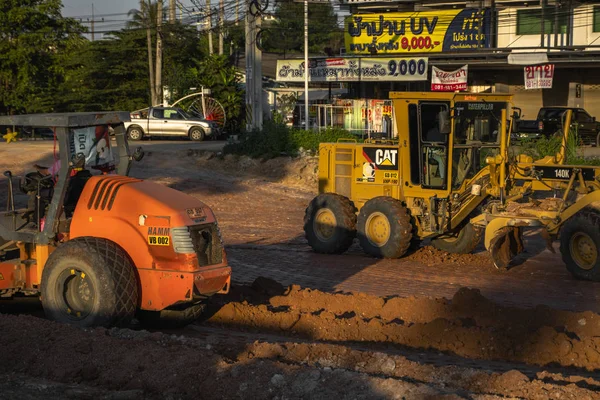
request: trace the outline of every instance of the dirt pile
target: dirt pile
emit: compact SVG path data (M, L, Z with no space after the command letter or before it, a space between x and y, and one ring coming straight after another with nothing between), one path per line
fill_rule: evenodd
M352 350L342 346L315 344L281 344L255 343L248 348L251 358L278 358L288 362L303 363L311 366L325 368L342 368L370 374L400 378L438 386L442 381L449 392L461 393L461 392L497 394L531 399L540 398L560 398L568 393L570 389L565 392L551 383L561 381L573 389L577 387L575 383L592 388L600 382L575 378L570 381L563 376L540 372L532 379L517 370L513 370L502 373L488 373L471 369L460 368L455 366L437 367L421 364L408 360L404 357L375 352L365 352ZM598 394L584 388L576 394L589 398L597 398Z
M287 157L280 157L266 160L260 159L256 159L246 156L239 156L230 154L223 156L218 156L213 152L198 150L188 150L187 155L195 158L196 166L202 169L208 168L239 176L254 177L291 186L301 187L313 191L317 191L318 177L318 157L301 157L297 158Z
M543 366L552 364L596 370L600 368L600 316L591 312L578 313L557 311L544 307L525 309L502 307L481 296L479 291L464 288L458 291L452 299L382 298L360 294L328 294L292 285L284 295L271 297L267 302L254 300L245 292L243 301L226 303L209 319L209 323L275 332L321 341L391 344L421 349L432 349L474 359L505 360Z
M475 254L454 254L439 250L427 245L419 248L414 252L402 258L403 260L407 260L419 262L429 266L444 264L453 264L459 266L482 267L493 265L491 259L487 253L483 252Z
M32 317L0 315L0 329L4 346L3 361L0 365L0 398L52 399L56 398L99 399L190 399L194 398L235 399L243 398L264 399L367 399L397 399L408 398L431 399L496 399L514 396L529 398L564 398L593 399L598 397L593 391L600 383L590 379L543 373L529 377L517 371L511 371L501 374L460 367L438 367L423 365L400 356L353 350L343 346L322 344L253 342L237 344L227 339L220 340L210 336L201 339L188 336L121 329L104 329L82 330Z

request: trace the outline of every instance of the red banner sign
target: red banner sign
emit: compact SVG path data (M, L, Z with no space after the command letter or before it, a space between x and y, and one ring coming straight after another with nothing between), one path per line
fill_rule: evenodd
M544 64L546 65L526 66L524 70L525 89L551 89L554 72L554 64Z

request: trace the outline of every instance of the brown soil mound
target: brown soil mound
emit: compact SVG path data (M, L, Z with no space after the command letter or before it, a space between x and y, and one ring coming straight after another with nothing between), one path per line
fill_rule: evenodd
M247 301L227 303L210 318L210 323L271 331L295 335L319 341L388 343L414 348L431 349L453 353L462 357L477 359L506 360L538 365L556 364L593 370L600 368L600 316L591 312L575 313L552 310L543 306L528 310L499 306L483 297L478 290L464 288L458 291L451 301L444 299L382 298L360 294L329 294L291 286L284 296L273 296L267 304L252 304ZM252 301L246 292L245 297Z
M452 366L440 367L419 364L403 357L350 349L346 347L325 344L271 343L258 342L237 346L231 342L208 337L202 339L123 329L104 329L82 330L32 317L0 315L0 326L4 347L0 373L0 398L55 399L191 399L195 398L226 399L250 398L255 399L327 399L331 398L398 399L407 398L430 399L497 399L509 396L527 398L562 398L593 399L598 397L593 391L599 383L590 379L543 373L529 377L517 371L510 371L502 374ZM230 356L224 356L219 347L229 349Z
M219 158L214 152L208 152L200 150L188 150L187 155L195 157L197 166L202 169L210 169L227 172L231 175L257 177L271 182L275 182L291 186L295 186L305 188L312 191L316 191L318 182L318 157L301 157L297 158L287 157L279 157L267 160L257 159L246 156L240 156L229 154Z
M428 265L451 264L459 266L481 267L494 265L493 264L487 252L472 254L454 254L439 250L438 250L431 246L424 246L403 258L405 260L416 261Z

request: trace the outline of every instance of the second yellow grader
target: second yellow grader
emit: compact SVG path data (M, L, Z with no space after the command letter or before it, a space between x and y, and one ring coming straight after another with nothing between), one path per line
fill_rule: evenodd
M600 209L593 203L600 201L600 167L564 164L572 111L566 110L563 116L564 129L561 149L556 155L537 160L528 155L518 154L510 147L510 137L521 111L512 106L512 94L429 93L409 93L391 92L398 138L391 140L346 141L321 144L319 155L319 195L311 201L306 211L304 228L309 244L318 253L342 253L348 249L356 236L365 252L375 257L396 258L403 256L414 245L427 238L436 248L455 253L468 253L474 250L482 236L497 268L507 268L512 258L523 250L522 233L524 229L539 229L552 252L552 241L559 238L562 258L571 274L580 279L600 281Z

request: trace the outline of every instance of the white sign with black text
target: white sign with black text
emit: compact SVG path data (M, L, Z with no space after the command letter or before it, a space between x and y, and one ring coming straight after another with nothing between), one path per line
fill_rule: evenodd
M446 92L463 91L467 90L468 64L458 69L450 72L444 71L434 66L432 68L431 91L442 91Z

